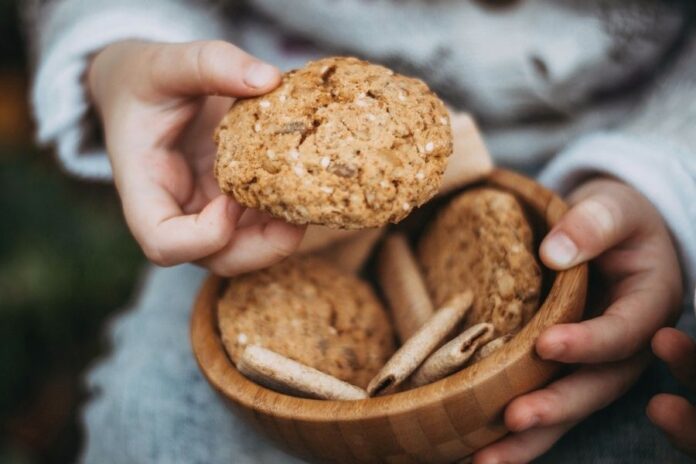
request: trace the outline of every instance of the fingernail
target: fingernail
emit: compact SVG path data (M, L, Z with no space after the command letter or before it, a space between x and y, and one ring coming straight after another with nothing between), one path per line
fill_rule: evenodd
M556 266L564 268L572 265L578 254L578 249L574 242L566 235L563 233L560 232L553 234L545 240L543 246L546 257Z
M261 88L269 85L276 79L278 72L274 66L261 62L253 62L247 69L244 78L245 84L253 88Z

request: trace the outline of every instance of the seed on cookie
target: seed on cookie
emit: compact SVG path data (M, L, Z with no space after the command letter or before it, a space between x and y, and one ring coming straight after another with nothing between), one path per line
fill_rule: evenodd
M370 104L369 103L367 100L367 96L364 94L360 94L355 100L355 102L357 106L366 107Z
M299 164L295 164L293 168L294 172L297 176L304 176L306 172L302 164L298 163Z
M338 176L343 177L352 177L356 175L357 169L353 165L347 164L337 163L329 169L333 173Z

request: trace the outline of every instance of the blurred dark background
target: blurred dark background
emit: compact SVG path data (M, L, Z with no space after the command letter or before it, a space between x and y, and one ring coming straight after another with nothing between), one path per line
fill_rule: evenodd
M33 131L27 97L29 78L17 1L0 0L0 425L2 432L0 446L0 464L14 464L75 462L81 443L79 408L85 397L81 376L87 366L108 349L103 333L103 327L109 316L128 303L144 260L124 225L119 204L112 187L78 180L65 175L49 150L37 148L32 142Z

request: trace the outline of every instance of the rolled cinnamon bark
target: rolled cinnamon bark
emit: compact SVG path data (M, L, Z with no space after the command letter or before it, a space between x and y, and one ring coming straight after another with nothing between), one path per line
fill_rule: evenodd
M401 346L380 371L370 382L367 388L368 395L372 396L391 392L415 371L422 362L436 349L454 328L466 315L473 301L473 295L469 290L455 296L439 309Z
M481 347L474 355L471 360L472 363L477 362L489 356L513 338L513 334L508 334L494 339Z
M396 330L402 343L409 339L432 315L434 311L432 303L416 260L404 235L399 233L390 235L385 240L378 261L378 280L390 307Z
M281 355L258 345L249 345L245 349L236 368L245 376L260 384L277 391L297 396L303 396L311 398L333 400L358 400L368 398L365 390Z
M495 330L493 325L489 323L479 323L468 328L458 336L443 346L427 358L413 375L411 382L415 387L431 383L446 377L464 366L474 355L478 349L491 340Z

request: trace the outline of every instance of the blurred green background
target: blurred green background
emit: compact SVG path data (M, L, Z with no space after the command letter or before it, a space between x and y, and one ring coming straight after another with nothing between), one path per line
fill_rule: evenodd
M0 370L0 426L3 430L0 445L0 464L74 462L80 449L79 407L85 396L80 376L88 365L108 349L102 329L109 316L129 302L144 259L124 226L118 201L112 187L78 180L65 175L49 150L41 150L32 143L32 127L27 106L28 72L16 1L0 0Z

